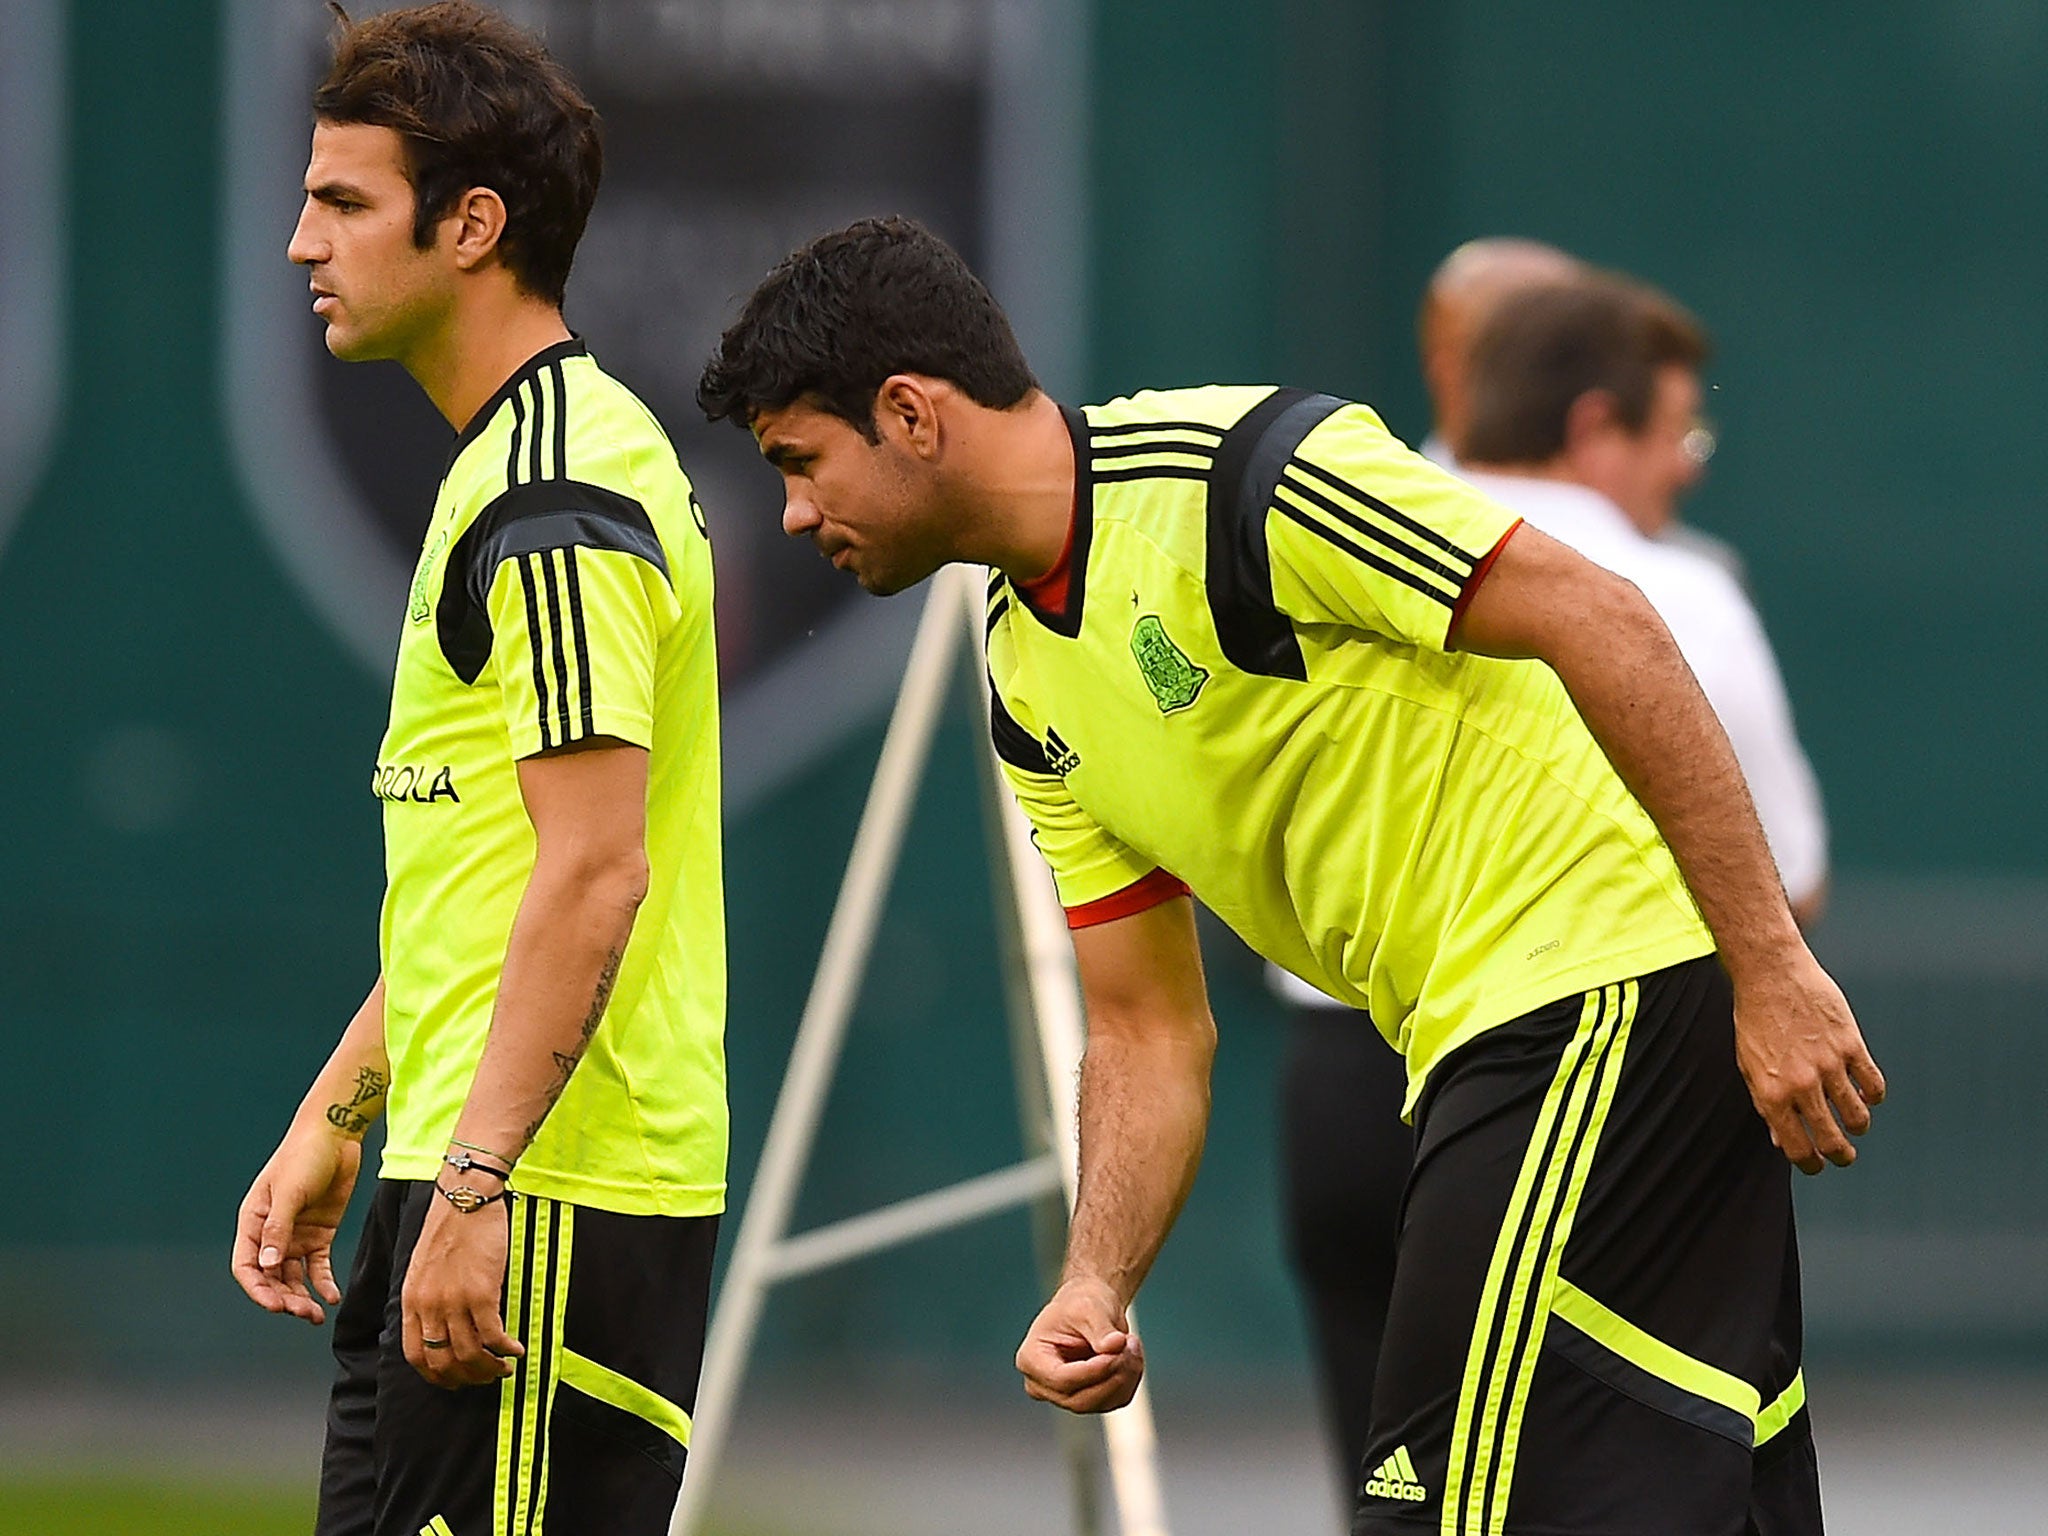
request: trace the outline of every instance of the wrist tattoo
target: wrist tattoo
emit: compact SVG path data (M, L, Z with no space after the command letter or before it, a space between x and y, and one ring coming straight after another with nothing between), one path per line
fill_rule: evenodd
M622 949L616 946L609 950L594 989L593 999L581 1027L579 1040L571 1052L552 1051L551 1056L556 1069L556 1077L546 1092L542 1111L527 1128L524 1139L530 1143L564 1090L600 1024L616 981L622 958Z
M379 1112L389 1083L388 1075L371 1067L358 1067L350 1099L329 1104L324 1115L327 1121L352 1139L359 1139L365 1134Z

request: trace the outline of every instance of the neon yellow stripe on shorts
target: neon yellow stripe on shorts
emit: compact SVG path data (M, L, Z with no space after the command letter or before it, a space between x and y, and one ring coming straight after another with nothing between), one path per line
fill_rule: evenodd
M623 1375L572 1351L563 1351L560 1364L560 1381L595 1399L640 1418L656 1426L685 1448L690 1444L691 1418L678 1406L651 1390Z
M1633 980L1586 994L1579 1027L1563 1054L1541 1108L1504 1217L1478 1310L1454 1427L1440 1520L1442 1536L1498 1536L1504 1531L1519 1434L1560 1261L1613 1098L1639 993Z
M1792 1418L1806 1403L1806 1392L1802 1370L1796 1372L1792 1380L1783 1393L1757 1415L1754 1445L1761 1446L1783 1430Z
M1741 1379L1662 1342L1565 1280L1558 1280L1551 1307L1560 1316L1624 1360L1655 1377L1707 1401L1716 1403L1755 1423L1762 1400L1757 1390Z

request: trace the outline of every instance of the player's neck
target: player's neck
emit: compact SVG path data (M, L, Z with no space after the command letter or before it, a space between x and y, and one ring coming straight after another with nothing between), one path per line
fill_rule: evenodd
M402 362L456 432L463 430L481 407L536 353L571 336L557 306L514 292L502 295L479 296L480 301L459 307L448 323L424 339Z
M1075 468L1072 443L1059 405L1036 389L1023 403L1003 411L985 410L976 413L977 443L972 468L961 486L962 527L974 530L959 552L962 559L995 566L1014 578L1027 581L1043 576L1058 561L1067 541L1075 497Z

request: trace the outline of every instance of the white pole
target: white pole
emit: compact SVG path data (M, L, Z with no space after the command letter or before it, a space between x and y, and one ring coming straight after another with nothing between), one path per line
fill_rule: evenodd
M1050 875L1032 839L1030 825L1012 796L1000 790L995 795L1013 887L1024 963L1033 993L1043 1068L1054 1120L1053 1143L1070 1212L1078 1191L1078 1082L1085 1041L1085 1021L1071 936ZM1131 1404L1102 1418L1110 1475L1122 1536L1169 1536L1157 1466L1155 1428L1146 1387L1142 1382ZM970 645L980 645L985 608L976 588L963 593Z
M852 1010L953 671L960 630L958 589L973 597L974 569L957 567L942 572L929 592L853 847L708 1334L682 1490L670 1525L671 1536L692 1536L701 1529L771 1272L772 1252L786 1229Z

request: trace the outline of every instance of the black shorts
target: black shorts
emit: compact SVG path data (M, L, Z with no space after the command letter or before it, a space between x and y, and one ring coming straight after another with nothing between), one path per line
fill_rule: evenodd
M1772 1144L1735 1064L1730 984L1712 956L1547 1006L1471 1041L1435 1069L1417 1111L1418 1154L1405 1199L1394 1284L1353 1531L1360 1536L1815 1536L1823 1527L1799 1361L1801 1320L1789 1164Z
M624 1215L523 1195L464 1219L510 1221L509 1263L504 1297L507 1330L527 1347L516 1374L499 1383L450 1391L426 1383L403 1358L401 1286L433 1192L425 1181L378 1181L345 1297L334 1318L337 1373L329 1407L315 1536L664 1536L679 1490L703 1346L717 1219Z

